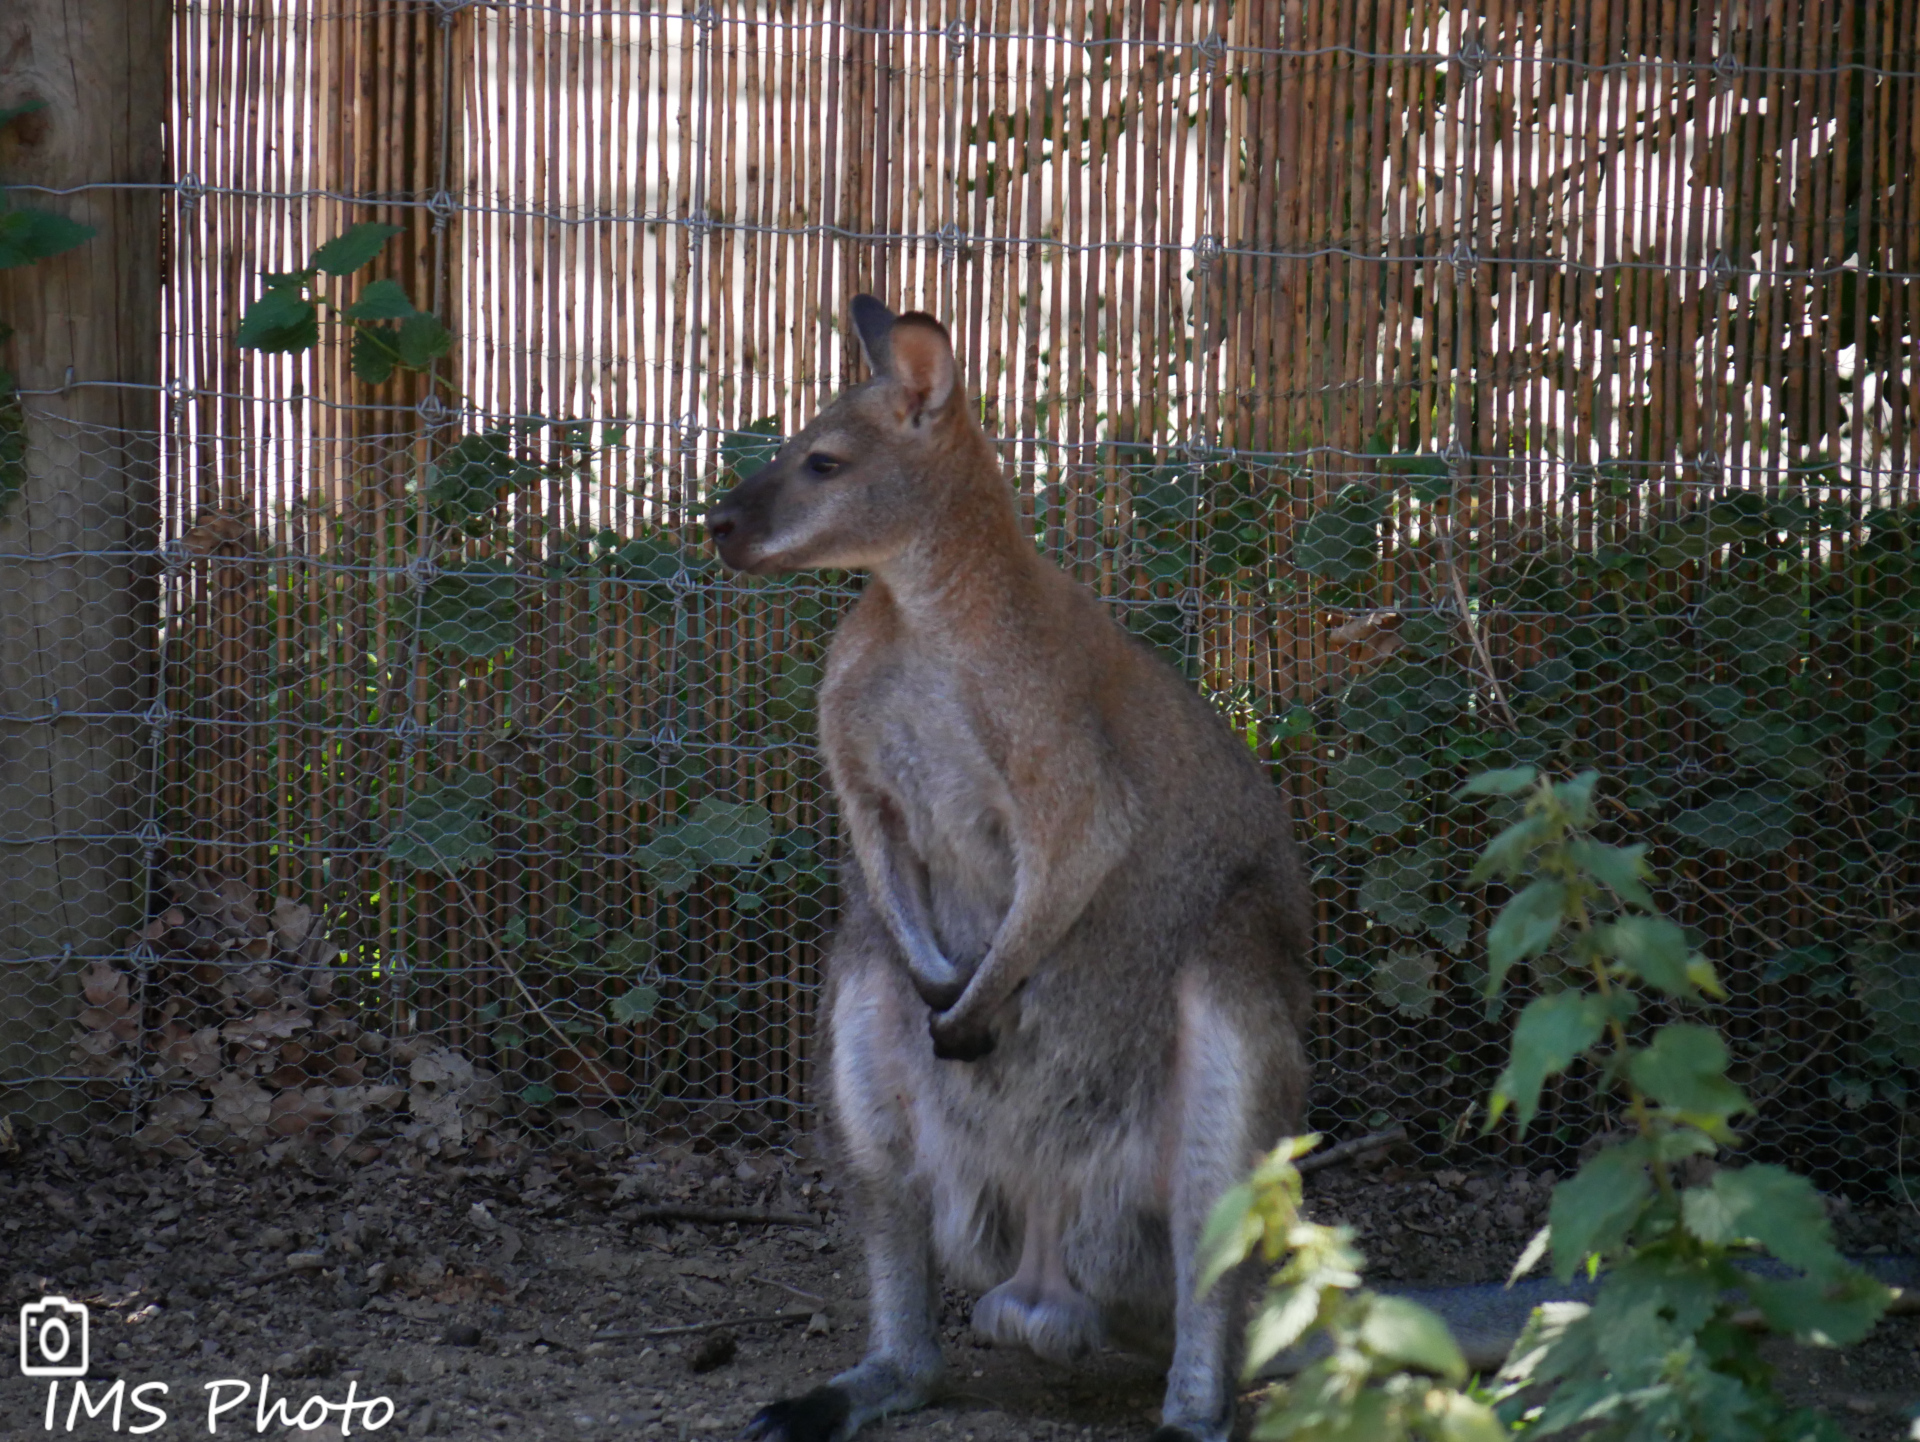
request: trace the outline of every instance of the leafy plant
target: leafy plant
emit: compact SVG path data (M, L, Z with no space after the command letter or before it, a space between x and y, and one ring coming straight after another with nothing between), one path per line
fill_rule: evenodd
M1318 1332L1330 1343L1327 1355L1303 1368L1290 1384L1273 1389L1260 1411L1251 1435L1262 1442L1293 1439L1303 1442L1396 1442L1413 1436L1435 1442L1498 1442L1506 1430L1483 1400L1461 1389L1469 1374L1466 1360L1440 1317L1409 1300L1357 1290L1362 1258L1352 1243L1351 1228L1311 1223L1301 1216L1302 1187L1295 1161L1320 1141L1310 1136L1285 1141L1258 1164L1249 1180L1231 1189L1214 1208L1202 1237L1199 1288L1203 1292L1256 1253L1272 1271L1248 1336L1243 1376L1249 1381L1274 1358Z
M1739 1142L1731 1122L1754 1107L1729 1074L1730 1049L1705 1018L1720 989L1712 967L1655 905L1644 844L1618 845L1594 836L1596 772L1553 783L1529 765L1481 774L1460 789L1463 798L1515 798L1520 813L1486 846L1475 875L1515 887L1488 934L1488 993L1511 986L1524 969L1538 993L1516 1017L1508 1063L1488 1101L1489 1130L1510 1110L1522 1129L1536 1120L1543 1085L1578 1066L1621 1101L1627 1131L1554 1189L1548 1223L1513 1268L1517 1279L1549 1254L1562 1281L1579 1272L1602 1279L1595 1301L1539 1308L1490 1391L1459 1391L1468 1369L1440 1319L1410 1303L1358 1291L1360 1259L1346 1230L1302 1222L1296 1159L1319 1139L1285 1142L1218 1203L1203 1238L1203 1288L1254 1253L1278 1263L1248 1336L1247 1377L1317 1329L1329 1338L1330 1353L1268 1396L1254 1428L1255 1438L1481 1438L1546 1436L1578 1427L1583 1438L1806 1442L1843 1435L1817 1412L1790 1409L1774 1392L1754 1334L1767 1329L1821 1345L1846 1345L1863 1337L1886 1308L1891 1294L1836 1251L1821 1197L1808 1180L1775 1165L1717 1166L1716 1158ZM1789 1274L1760 1273L1748 1264L1766 1254Z
M1920 860L1920 833L1910 786L1920 679L1910 648L1920 616L1920 507L1855 512L1794 495L1713 492L1644 519L1615 504L1630 491L1624 477L1602 474L1606 496L1593 496L1594 538L1575 538L1556 520L1517 521L1489 560L1479 511L1455 493L1441 457L1380 455L1375 482L1339 490L1293 533L1292 564L1315 582L1316 596L1375 626L1381 645L1301 723L1297 706L1268 728L1269 741L1313 755L1336 828L1311 839L1322 874L1338 880L1353 902L1328 954L1341 972L1410 1015L1411 957L1454 957L1460 965L1427 968L1440 992L1473 977L1466 915L1455 899L1468 888L1477 832L1454 823L1448 797L1466 776L1486 767L1611 765L1622 784L1614 805L1688 870L1768 859L1792 848L1808 860L1787 878L1797 916L1788 931L1762 925L1731 891L1699 892L1691 920L1722 920L1723 946L1759 952L1758 980L1853 1008L1873 1031L1839 1033L1822 1086L1847 1105L1904 1108L1920 1053L1920 996L1904 978L1920 977L1920 911L1899 898L1895 881ZM1800 1033L1771 1023L1759 1042L1785 1076L1799 1059ZM1396 583L1390 605L1373 599L1389 547ZM1468 568L1460 557L1470 545L1484 557ZM1494 633L1530 640L1491 644Z
M55 212L35 207L11 205L0 195L0 270L24 266L73 250L96 234L96 229ZM0 364L0 520L4 520L27 478L25 463L26 442L25 417L18 392L18 380L10 369ZM0 131L45 107L45 100L34 100L14 107L0 108ZM0 345L14 335L13 327L0 319Z
M576 1083L626 1096L622 1048L655 1047L655 1085L685 1066L684 1039L724 1027L742 1006L736 982L713 971L679 933L686 912L720 896L735 917L728 940L820 921L830 885L818 837L780 826L762 804L716 796L704 749L679 743L695 710L719 588L713 567L674 532L640 518L629 529L560 525L521 498L546 486L607 487L601 461L626 447L624 429L566 419L473 423L469 403L442 373L454 337L394 280L368 276L399 227L360 223L316 248L301 270L268 276L235 335L241 347L297 355L330 336L348 347L356 380L374 386L411 372L459 405L452 418L406 443L413 474L394 505L324 516L328 583L350 599L342 614L381 618L361 631L315 624L295 582L263 595L334 680L323 701L297 685L273 692L271 706L338 725L343 704L355 734L386 734L385 784L364 787L364 758L330 754L319 762L364 794L353 824L385 865L362 881L370 898L403 909L435 895L458 895L472 922L447 928L442 954L425 927L390 985L441 966L472 967L454 948L478 945L492 959L491 999L475 1007L493 1048L529 1079L520 1101L542 1106ZM792 660L766 710L796 724L808 710L820 607L792 606ZM725 437L720 461L735 472L762 464L781 443L776 422L764 417ZM440 739L442 727L469 728L476 694L506 699L491 723L484 759ZM642 680L631 665L636 637L658 638L663 654Z
M1497 991L1525 964L1539 993L1516 1018L1509 1063L1489 1099L1489 1129L1510 1107L1522 1129L1536 1117L1543 1084L1581 1063L1622 1103L1628 1137L1605 1146L1553 1192L1547 1227L1515 1268L1518 1275L1550 1250L1556 1276L1604 1272L1596 1302L1537 1316L1506 1367L1506 1414L1532 1436L1588 1425L1594 1438L1798 1438L1839 1433L1813 1414L1789 1410L1774 1393L1742 1308L1755 1307L1767 1328L1814 1343L1845 1346L1867 1334L1890 1300L1886 1288L1844 1260L1833 1244L1822 1200L1809 1180L1776 1166L1715 1164L1722 1151L1738 1144L1731 1122L1754 1107L1728 1073L1732 1057L1705 1006L1722 994L1712 967L1654 904L1644 845L1616 845L1595 838L1594 771L1560 783L1519 768L1476 778L1463 795L1523 797L1523 812L1488 845L1475 875L1504 878L1517 888L1488 933L1489 991ZM1741 1263L1768 1253L1794 1275L1761 1275ZM1522 1391L1545 1386L1544 1401Z
M452 335L435 315L416 309L399 282L386 277L363 282L351 303L329 293L321 276L341 280L370 264L402 226L363 221L315 249L306 267L295 272L263 274L267 289L246 309L235 337L239 346L271 353L303 352L319 342L321 315L350 329L350 361L355 377L368 384L384 384L398 368L424 373L451 349Z

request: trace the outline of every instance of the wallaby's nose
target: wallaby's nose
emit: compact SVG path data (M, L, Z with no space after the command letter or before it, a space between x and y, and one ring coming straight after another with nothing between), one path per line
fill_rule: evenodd
M710 513L707 519L707 527L710 537L716 544L732 534L736 526L735 518L723 509Z

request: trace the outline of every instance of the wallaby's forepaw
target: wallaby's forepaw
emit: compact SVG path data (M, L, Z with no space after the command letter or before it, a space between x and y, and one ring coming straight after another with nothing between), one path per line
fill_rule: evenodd
M739 1442L837 1442L848 1434L845 1426L851 1411L850 1399L845 1389L829 1385L817 1388L801 1396L777 1401L764 1408L751 1419L738 1435Z
M919 997L935 1014L947 1011L959 1002L965 991L965 981L955 978L944 985L924 978L916 971L909 969L909 979Z
M981 1059L994 1050L996 1039L991 1029L985 1022L966 1017L951 1018L951 1012L937 1012L930 1017L929 1030L936 1058L969 1062Z

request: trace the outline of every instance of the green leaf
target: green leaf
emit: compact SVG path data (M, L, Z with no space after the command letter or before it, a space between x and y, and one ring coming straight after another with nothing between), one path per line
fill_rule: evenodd
M340 235L318 247L311 257L310 266L334 276L345 276L371 261L392 237L401 233L402 227L383 223L362 222L354 225Z
M356 379L370 385L382 384L390 378L397 364L393 349L396 333L393 326L357 326L353 332L350 350L351 367Z
M1292 565L1320 579L1340 584L1349 583L1371 571L1377 558L1378 530L1386 509L1386 498L1360 485L1346 487L1329 505L1314 512L1301 528L1292 548Z
M1421 930L1425 924L1428 903L1424 891L1434 879L1440 865L1440 843L1429 837L1416 846L1402 847L1369 859L1358 893L1360 907L1374 916L1379 923L1408 933Z
M1405 1298L1377 1294L1364 1297L1366 1312L1355 1337L1362 1347L1377 1357L1401 1367L1416 1368L1456 1382L1466 1377L1466 1362L1443 1321L1435 1313Z
M1703 635L1743 668L1785 665L1799 650L1805 624L1803 608L1797 597L1764 588L1761 584L1736 582L1718 584L1701 605L1700 622Z
M1300 1340L1319 1318L1321 1307L1321 1296L1318 1288L1301 1285L1270 1291L1247 1333L1246 1355L1243 1361L1243 1376L1251 1381L1268 1361Z
M1729 1058L1724 1040L1716 1029L1694 1024L1671 1024L1657 1031L1650 1046L1632 1057L1628 1071L1635 1084L1658 1101L1693 1119L1723 1123L1732 1116L1752 1109L1742 1090L1724 1076Z
M781 659L778 674L770 685L766 713L769 720L796 729L809 726L814 707L814 701L822 676L820 664L800 655L790 653Z
M758 470L771 462L783 443L778 417L766 416L753 421L743 429L725 433L720 444L720 458L723 468L740 477Z
M1374 968L1371 978L1372 988L1383 1003L1408 1016L1422 1018L1430 1016L1434 1006L1433 981L1438 969L1437 959L1431 951L1417 944L1403 943L1388 948L1384 957Z
M1688 971L1692 950L1683 929L1666 918L1649 915L1630 915L1594 928L1594 942L1600 952L1615 959L1624 970L1651 986L1673 996L1692 999L1698 996Z
M1563 920L1567 891L1565 883L1542 879L1533 882L1507 902L1489 929L1487 937L1489 970L1487 994L1493 996L1498 994L1507 974L1515 964L1540 952L1552 942Z
M1457 716L1469 698L1466 683L1458 670L1440 663L1396 660L1373 671L1347 689L1341 700L1341 723L1381 748L1397 748L1410 739L1423 751L1430 736Z
M1556 1279L1566 1282L1590 1254L1605 1254L1624 1241L1653 1194L1653 1187L1645 1167L1645 1147L1637 1142L1603 1149L1573 1177L1556 1185L1548 1212Z
M491 859L494 853L486 805L475 793L491 787L488 779L474 772L463 776L435 781L408 796L404 814L396 819L385 848L390 860L448 876Z
M1777 1280L1752 1277L1742 1285L1773 1328L1819 1346L1848 1347L1866 1338L1892 1301L1890 1290L1866 1274L1855 1271L1836 1282L1810 1277Z
M1533 787L1539 775L1538 768L1530 765L1484 772L1471 778L1457 789L1454 795L1459 799L1487 795L1510 796L1529 790Z
M1878 1036L1885 1038L1902 1065L1920 1070L1920 951L1883 944L1861 946L1851 954L1856 990Z
M532 1083L521 1089L517 1096L525 1105L537 1107L545 1106L556 1100L557 1094L553 1088L544 1084Z
M1479 883L1497 875L1512 878L1524 871L1534 849L1551 838L1554 824L1544 815L1532 812L1506 827L1490 841L1470 874L1470 880Z
M77 222L53 212L23 207L0 213L0 269L22 266L72 250L97 233L95 227Z
M448 353L452 344L452 335L438 317L426 312L416 312L402 321L399 328L396 345L402 363L415 370L426 370L435 359Z
M490 430L464 436L442 453L428 472L426 497L437 518L446 523L468 527L499 504L503 491L510 493L537 482L539 470L524 464L514 454L511 438L504 430Z
M1722 683L1700 686L1693 693L1694 704L1704 717L1722 729L1730 728L1745 717L1745 696L1738 687Z
M1256 1210L1256 1191L1250 1183L1242 1182L1231 1187L1221 1196L1210 1213L1197 1247L1199 1273L1195 1286L1196 1295L1205 1296L1224 1275L1242 1262L1259 1242L1264 1230L1262 1218Z
M1538 1111L1538 1094L1546 1078L1559 1074L1598 1040L1605 1026L1609 1010L1606 1000L1596 994L1570 990L1532 1000L1515 1023L1510 1060L1491 1095L1486 1130L1493 1130L1509 1103L1514 1107L1520 1130L1524 1132Z
M277 288L269 290L246 310L235 336L237 346L272 353L302 352L316 344L319 338L317 307L294 288Z
M702 862L683 841L678 826L664 828L649 841L634 848L629 857L647 876L657 891L668 897L677 896L686 890L702 868Z
M443 574L428 585L421 612L423 638L428 644L475 659L494 656L515 642L518 622L517 583L506 563L471 560L462 563L461 569Z
M397 281L387 278L371 280L362 288L356 301L342 312L349 318L364 321L402 320L415 314L415 309L402 286Z
M1707 849L1743 856L1759 856L1783 850L1793 841L1792 823L1793 819L1792 792L1775 784L1745 789L1671 816L1666 822L1675 832Z
M609 1018L617 1025L631 1025L650 1018L656 1011L661 999L660 993L652 986L638 985L608 1003Z
M750 865L762 857L772 843L772 817L765 807L753 802L731 803L703 800L694 807L691 817L682 825L682 838L689 849L710 864L738 867Z
M1471 918L1467 912L1450 903L1438 902L1427 907L1422 919L1425 929L1452 954L1458 956L1465 951L1471 934Z
M1360 837L1396 832L1404 823L1404 810L1410 799L1408 784L1394 766L1366 755L1352 753L1328 768L1327 800L1336 817L1347 821Z
M1618 846L1601 843L1588 836L1575 836L1568 843L1568 860L1606 886L1625 904L1648 911L1654 910L1654 901L1643 882L1653 874L1645 860L1646 843L1639 843L1629 846Z
M1834 1282L1847 1275L1848 1265L1832 1243L1831 1228L1821 1196L1809 1180L1774 1164L1757 1164L1716 1172L1708 1186L1688 1189L1682 1197L1682 1215L1688 1230L1705 1242L1728 1247L1750 1238L1780 1260L1821 1281Z
M608 970L629 972L641 970L653 958L654 950L651 936L643 932L629 931L612 931L602 937L601 965Z

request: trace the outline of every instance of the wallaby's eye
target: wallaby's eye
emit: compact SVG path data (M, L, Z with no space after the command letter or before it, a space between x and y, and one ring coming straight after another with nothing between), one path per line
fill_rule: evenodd
M814 453L808 456L804 464L809 473L819 476L831 475L839 469L843 463L838 459L822 453Z

